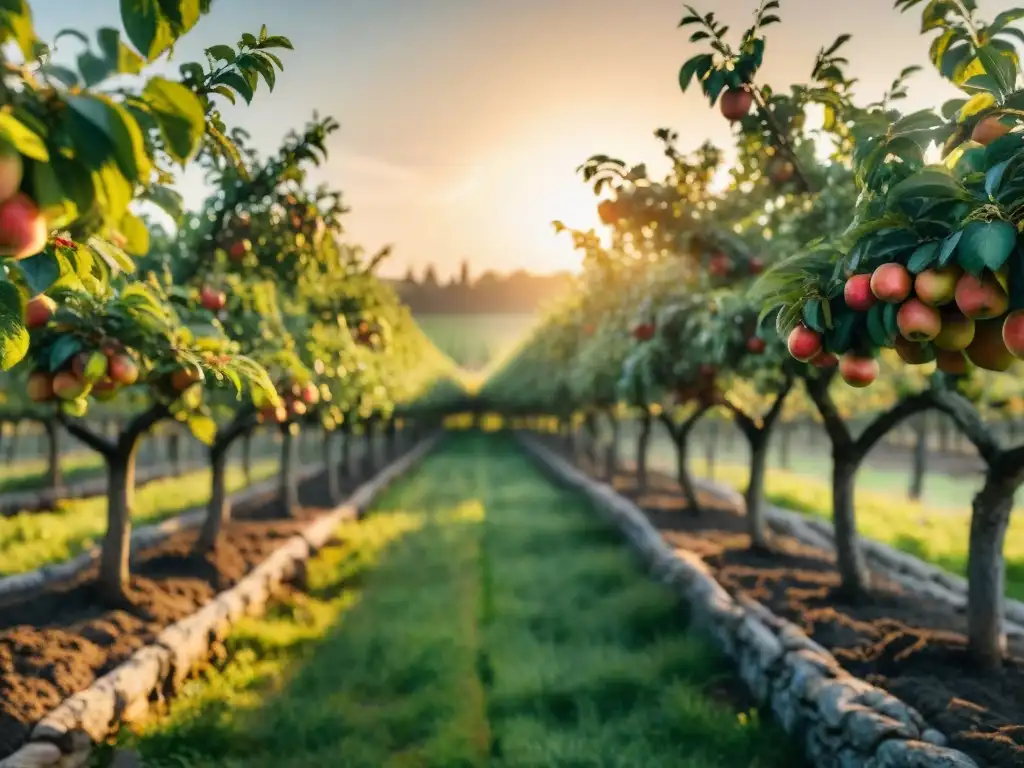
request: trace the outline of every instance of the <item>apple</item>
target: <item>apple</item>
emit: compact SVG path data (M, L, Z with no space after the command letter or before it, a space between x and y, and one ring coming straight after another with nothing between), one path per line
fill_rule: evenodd
M753 96L746 88L729 88L721 97L720 105L721 111L724 117L731 122L735 122L740 120L747 116L753 102Z
M606 225L612 225L617 219L615 203L611 200L601 200L597 207L599 217L602 223Z
M82 396L86 390L86 384L83 378L72 371L61 371L54 376L53 383L53 389L56 396L61 399L66 401L75 400Z
M229 255L232 260L236 262L241 262L245 257L245 255L251 251L251 242L247 239L241 239L232 243L229 248Z
M848 353L839 360L839 374L848 385L859 388L868 386L875 381L879 373L879 365L877 360L871 357Z
M942 306L954 301L957 282L964 272L956 265L943 268L925 270L917 275L914 281L914 291L919 299L930 306Z
M749 337L746 342L746 350L752 354L762 354L765 350L767 345L763 339L756 337Z
M12 197L0 203L0 255L21 259L37 254L45 248L48 234L45 219L37 206L29 197L22 193L17 193Z
M650 340L655 335L655 325L650 322L642 322L635 325L633 329L633 335L637 340L644 341Z
M1024 359L1024 310L1016 310L1009 313L1003 321L1002 332L1002 339L1008 351L1015 357L1019 359Z
M848 307L857 311L867 311L878 302L871 288L871 274L858 274L849 277L844 285L844 300Z
M715 366L708 364L702 364L699 369L699 373L702 378L706 379L710 379L714 378L717 373L717 369Z
M965 316L955 309L948 309L941 314L942 328L934 340L935 346L940 349L950 351L960 351L967 348L973 339L975 332L975 321Z
M903 361L911 365L918 365L930 362L935 359L935 355L929 346L913 341L908 340L902 336L897 336L894 344L896 352Z
M182 392L194 384L201 382L204 378L202 370L196 366L192 365L186 365L179 368L172 373L170 381L173 389L179 392Z
M821 335L802 324L798 324L790 333L787 340L788 349L792 357L802 362L807 362L819 354L822 342Z
M788 160L776 156L772 158L767 167L767 174L771 181L776 185L782 185L791 179L795 172L795 166Z
M816 367L824 369L836 367L839 362L839 358L834 354L821 351L809 361L810 364Z
M986 272L980 279L968 274L961 276L957 282L955 292L956 305L965 316L974 320L985 320L999 317L1007 311L1009 305L1007 294L992 273Z
M99 401L107 401L112 399L117 393L120 387L117 382L108 377L105 377L94 384L90 394Z
M87 381L95 381L107 375L108 371L108 359L102 351L84 351L75 355L71 361L71 370L77 376Z
M26 388L29 399L34 402L45 402L53 399L55 395L54 388L54 378L48 373L41 371L34 371L28 378Z
M750 273L754 275L761 274L765 268L765 264L764 260L758 257L754 257L749 260L748 266Z
M1004 372L1009 369L1015 360L1003 340L1003 323L1001 319L984 319L976 322L974 339L964 352L969 360L977 366L986 370Z
M1002 123L996 115L990 115L979 120L972 131L971 140L985 146L1010 132L1010 127Z
M5 143L0 148L0 202L9 200L19 191L23 177L24 166L21 154Z
M908 340L918 342L929 341L935 338L941 330L942 326L941 316L938 310L915 298L911 298L904 302L900 307L897 314L897 322L901 335Z
M307 413L307 404L300 400L289 400L288 407L289 412L294 416L301 416Z
M875 297L881 301L888 303L901 303L910 295L912 288L912 280L910 274L903 265L896 263L887 263L876 268L870 277L870 288Z
M967 373L967 361L962 351L956 350L936 349L936 361L937 369L943 372L954 375L963 375Z
M27 301L25 316L25 324L28 329L37 329L46 326L52 318L57 306L55 301L43 293Z
M313 405L320 401L320 392L318 387L314 383L310 382L303 387L301 391L301 399L308 405Z
M213 312L217 312L224 308L226 301L226 293L209 286L205 286L201 289L200 296L200 302L204 308Z
M732 271L733 263L729 256L722 252L718 252L713 255L709 261L708 272L715 277L723 277L728 275Z
M108 356L108 369L107 374L115 383L124 386L129 386L133 384L137 381L139 374L139 369L133 358L126 354L120 352L116 352Z

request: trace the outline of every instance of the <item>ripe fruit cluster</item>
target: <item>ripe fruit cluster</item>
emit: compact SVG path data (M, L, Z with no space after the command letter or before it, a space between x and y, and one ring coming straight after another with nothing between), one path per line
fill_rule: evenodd
M30 374L27 384L28 397L34 402L47 402L57 400L69 402L78 400L89 395L100 401L112 399L122 387L134 385L139 377L139 368L133 356L122 347L112 344L105 346L102 350L84 351L75 355L57 371L51 372L37 370Z
M279 406L266 405L260 409L257 418L260 423L283 424L307 414L310 408L320 402L321 398L320 390L315 383L281 382L276 387L282 402Z
M45 218L36 203L27 195L19 191L23 180L23 161L21 155L11 147L4 145L0 150L0 255L15 259L23 259L34 255L43 250L47 242L48 230Z
M843 296L846 307L857 312L869 312L880 302L898 308L895 315L898 331L891 344L906 363L916 365L934 361L939 370L956 375L967 373L967 360L982 369L1006 372L1016 358L1024 359L1024 310L1010 312L1005 274L985 270L979 277L966 273L957 265L927 269L914 276L900 263L885 263L871 273L851 275L845 282ZM812 361L822 347L822 335L801 324L789 334L790 355L799 360ZM870 367L866 362L845 362L855 356L845 355L839 370L845 381L855 386L866 386L877 376L877 363Z

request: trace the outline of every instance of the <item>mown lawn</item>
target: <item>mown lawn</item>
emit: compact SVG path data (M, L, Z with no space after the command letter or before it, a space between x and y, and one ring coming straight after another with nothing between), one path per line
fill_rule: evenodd
M154 768L176 766L245 768L317 766L383 767L414 766L544 766L740 768L800 765L784 737L770 724L721 697L731 681L723 661L687 631L685 619L670 592L644 575L616 533L597 520L576 495L552 487L504 438L455 434L417 473L395 485L362 523L341 528L337 540L310 564L308 593L294 594L262 620L247 620L231 635L229 663L192 683L163 716L120 738Z

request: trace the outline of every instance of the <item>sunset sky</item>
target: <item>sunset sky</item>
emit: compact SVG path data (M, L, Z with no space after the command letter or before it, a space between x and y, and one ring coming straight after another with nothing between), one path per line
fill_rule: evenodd
M657 127L674 127L685 150L707 139L726 145L730 128L694 88L683 96L677 85L678 66L698 49L677 25L685 10L674 0L216 0L213 11L178 47L176 62L199 58L207 45L236 41L243 31L258 32L260 24L291 38L297 50L284 55L285 69L273 94L259 93L252 106L225 109L230 121L249 130L258 149L272 152L288 128L300 128L315 110L335 116L342 126L332 139L330 161L316 176L344 190L350 207L349 234L370 251L391 242L396 249L384 273L395 276L433 261L443 277L467 257L475 274L487 269L547 272L579 265L566 239L552 234L552 218L583 228L596 224L593 193L575 176L575 168L592 153L603 152L659 168L659 150L652 134ZM807 80L816 51L844 31L854 35L846 50L861 95L873 98L881 94L902 66L927 63L928 39L919 35L919 12L897 15L890 0L782 0L782 25L769 27L768 52L760 80L777 87ZM120 25L116 0L33 0L37 29L48 41L61 29ZM712 10L739 35L748 25L757 0L698 0L698 10ZM956 93L929 70L913 78L908 110L936 104ZM204 193L200 178L189 174L180 185L188 203L198 205ZM981 0L987 19L1015 4L1009 0ZM75 54L78 42L63 39L61 55Z

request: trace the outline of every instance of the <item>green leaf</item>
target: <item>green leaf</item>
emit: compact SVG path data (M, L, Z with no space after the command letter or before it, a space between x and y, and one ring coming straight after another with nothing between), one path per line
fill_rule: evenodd
M987 171L985 175L985 190L987 195L994 197L1000 186L1004 174L1010 163L1009 159L994 166Z
M996 83L1001 95L1009 94L1014 90L1016 75L1016 68L1012 60L990 45L986 45L978 49L977 54L986 72Z
M976 276L981 274L983 268L987 267L990 271L996 271L1001 268L1015 248L1017 232L1016 227L1006 221L973 221L966 226L958 246L958 261L965 270Z
M147 155L141 130L124 108L103 96L88 94L84 95L68 95L67 102L69 109L101 133L107 140L118 166L126 178L132 181L144 181L151 172L150 160Z
M258 46L260 48L281 48L289 50L294 50L293 46L289 38L282 36L269 36L260 42Z
M126 240L125 251L130 254L137 256L142 256L148 253L150 239L148 230L144 222L129 211L120 222L119 229Z
M843 354L851 349L856 330L860 324L863 313L849 311L840 313L834 324L833 333L828 337L830 350L836 354Z
M211 56L214 60L223 61L231 65L235 60L235 51L231 46L220 44L206 49L206 53Z
M228 71L223 73L216 78L216 83L229 86L241 95L247 104L251 103L254 93L253 89L246 78L234 71Z
M25 280L27 286L34 296L45 292L62 277L63 272L60 262L55 253L49 250L45 250L36 255L16 262L18 268Z
M0 110L0 137L26 157L43 162L49 162L49 153L42 137L31 130L9 112Z
M177 223L181 220L183 213L183 201L181 195L174 190L168 187L157 185L153 185L147 189L141 194L140 198L151 202L159 207L166 213Z
M173 44L174 36L169 23L163 15L155 0L120 0L120 8L123 25L130 41L148 62L157 58Z
M883 347L888 346L890 340L885 325L883 314L885 305L877 304L870 308L866 314L866 329L873 345L879 347Z
M963 230L959 230L954 232L942 240L939 250L938 259L938 267L945 267L952 263L957 246L963 235Z
M899 332L897 319L898 311L898 304L883 304L882 316L887 338L887 342L884 346L892 347Z
M206 118L202 105L194 93L184 86L160 77L153 77L147 84L142 95L156 117L167 145L168 154L183 165L197 151L206 127Z
M213 445L216 438L217 430L217 424L211 417L198 414L188 416L187 424L193 436L205 445Z
M57 176L53 165L49 163L31 162L28 175L31 180L33 198L46 218L49 225L55 229L60 229L66 227L77 218L78 209L74 202L68 198Z
M1009 259L1007 263L1008 270L1008 281L1007 285L1010 304L1009 308L1011 311L1024 309L1024 254L1019 244L1014 258Z
M916 198L928 198L950 200L970 200L972 196L966 188L946 170L934 167L924 167L892 188L889 193L888 200L891 205L907 199Z
M809 299L803 306L802 312L804 323L813 330L822 334L825 330L825 325L822 315L822 305L820 299Z
M25 298L20 290L10 281L0 281L0 370L8 370L23 359L28 351L30 340L29 334L24 324L23 317Z
M918 274L926 269L934 263L938 256L940 245L940 241L931 241L920 245L908 261L907 268L913 274Z
M145 66L145 61L134 51L129 48L121 41L120 32L112 28L101 28L97 34L98 45L108 60L113 64L117 72L125 74L139 74Z
M120 248L93 235L87 241L88 246L103 259L114 272L123 271L131 274L135 269L135 265L131 258Z
M996 100L993 94L986 92L982 92L974 95L961 106L957 114L957 121L961 123L965 122L972 117L992 107L996 104Z

